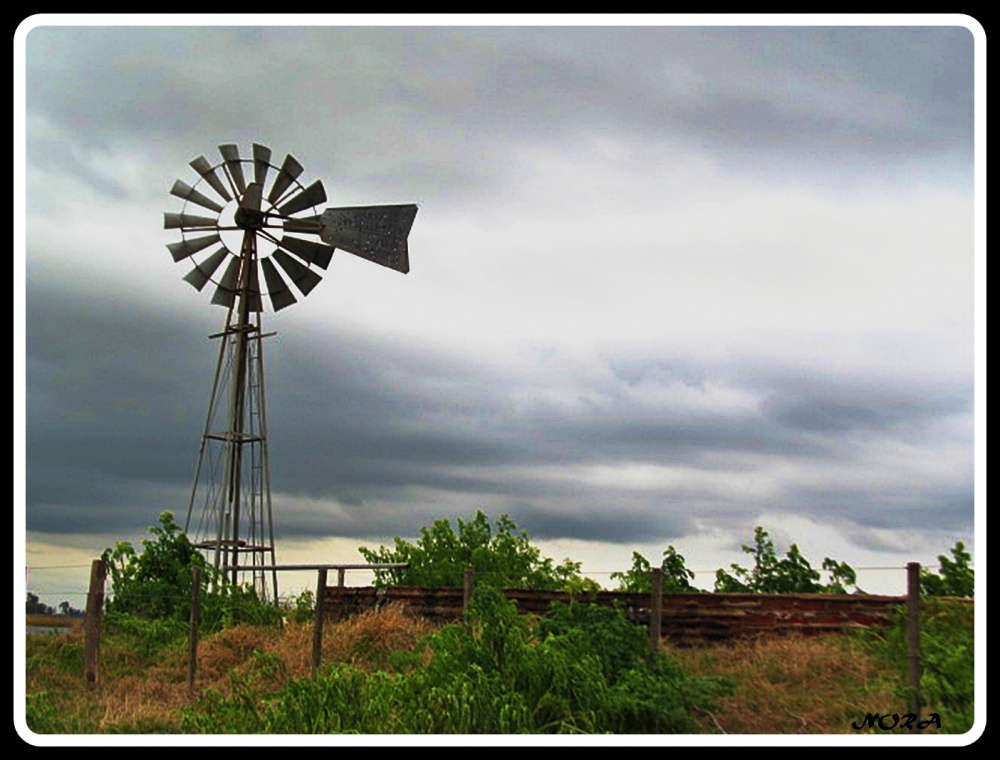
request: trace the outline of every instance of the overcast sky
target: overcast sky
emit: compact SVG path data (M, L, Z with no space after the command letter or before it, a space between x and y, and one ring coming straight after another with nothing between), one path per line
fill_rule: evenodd
M226 312L182 281L190 263L174 264L165 246L181 236L163 228L163 213L182 210L168 191L175 180L198 181L188 162L200 154L217 163L219 143L262 144L302 162L306 184L321 178L331 206L417 202L407 276L339 251L313 294L276 315L266 311L268 424L278 561L361 562L356 548L412 536L435 519L508 513L557 560L572 556L606 586L637 549L653 560L670 543L699 571L738 562L756 524L769 529L782 551L794 540L817 568L826 555L866 568L932 560L961 539L974 546L974 58L986 41L977 24L954 16L920 27L453 26L347 27L340 26L220 27L73 26L54 16L23 37L25 225L15 316L23 316L25 467L22 501L30 587L47 601L82 604L88 562L116 539L140 540L163 509L185 514L214 368L213 341ZM862 576L862 587L902 594L902 570ZM712 573L699 574L696 584L711 589ZM45 568L84 566L61 575Z

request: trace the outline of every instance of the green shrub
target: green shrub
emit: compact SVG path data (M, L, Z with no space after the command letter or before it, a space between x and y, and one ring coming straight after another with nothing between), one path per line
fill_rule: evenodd
M279 625L283 614L276 606L262 603L252 588L246 585L236 586L226 582L216 569L208 565L175 522L170 511L159 515L159 525L149 528L156 540L144 539L140 553L129 542L118 542L113 549L106 549L102 555L109 569L111 594L106 606L110 624L125 633L141 630L152 637L148 646L156 648L166 643L188 625L190 620L194 567L200 568L200 607L202 632L209 633L238 624ZM129 619L148 623L129 623Z
M201 599L201 630L206 633L216 632L225 628L243 624L259 626L281 626L284 613L278 606L261 602L253 589L248 586L234 586L224 584L215 590L204 594Z
M967 551L963 542L958 541L952 549L953 560L944 555L939 555L940 570L938 575L925 568L921 568L920 577L921 593L926 596L946 596L972 598L974 594L974 573L970 566L971 560L971 554Z
M171 512L163 512L159 517L159 525L149 528L156 540L144 539L140 553L128 542L118 542L113 549L106 549L102 556L109 569L111 595L106 606L108 611L128 614L150 619L170 618L180 620L189 620L193 571L194 566L202 567L202 584L206 588L212 579L214 570L208 566L174 520Z
M920 652L922 668L920 688L922 705L940 713L943 733L964 733L971 729L974 719L974 610L970 604L951 600L927 598L922 601L920 628ZM907 609L900 606L890 629L861 633L863 645L868 651L888 664L897 673L897 696L904 705L908 695L908 652Z
M485 583L498 588L540 589L557 590L572 586L589 590L597 585L585 583L580 574L580 564L567 559L557 566L552 559L542 557L539 549L531 544L528 532L519 529L508 515L503 514L491 525L486 513L479 510L471 521L457 519L455 529L447 519L436 520L430 527L423 527L415 544L397 537L392 548L380 547L376 551L360 546L359 551L367 562L375 564L409 564L406 568L375 570L375 586L462 587L466 568L472 568L476 572L477 583Z
M36 734L62 733L62 725L59 712L47 692L43 691L35 694L27 694L26 699L26 708L25 721L28 728Z
M749 570L736 564L731 565L732 574L720 569L716 572L715 588L716 592L777 594L792 593L848 593L848 587L856 585L856 573L847 563L825 558L822 566L831 576L825 585L820 582L822 574L813 568L794 542L790 547L784 558L779 557L767 531L756 525L754 533L754 545L742 545L742 550L753 557L753 565Z
M188 624L173 618L150 619L116 611L110 611L105 615L104 626L107 635L125 650L134 654L144 662L151 663L167 648L184 644L188 638L189 628Z
M95 721L85 713L64 709L57 698L47 691L41 691L26 695L26 702L25 723L30 730L37 734L74 734L93 733L95 729Z
M694 572L686 568L684 557L676 552L673 546L669 546L663 551L662 570L662 592L667 593L698 591L690 582L695 576ZM632 552L633 565L631 569L623 573L611 572L610 579L618 581L618 591L630 593L652 593L652 565L640 552Z
M231 697L209 691L184 711L183 730L201 733L506 733L677 732L693 730L690 712L695 706L716 709L715 698L733 689L726 679L690 679L661 654L650 662L644 631L628 622L620 611L577 603L569 607L557 607L547 616L533 623L499 592L481 585L476 590L465 622L446 626L424 638L417 651L394 658L396 671L367 673L342 664L324 668L316 679L295 679L273 692L249 677L235 678Z
M290 608L286 613L291 621L298 624L305 624L314 620L315 614L315 597L312 591L305 589L302 593L295 597Z

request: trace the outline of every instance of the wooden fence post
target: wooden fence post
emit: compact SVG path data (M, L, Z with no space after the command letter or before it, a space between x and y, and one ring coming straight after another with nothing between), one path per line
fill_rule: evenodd
M468 612L469 607L474 590L475 583L474 576L474 570L471 568L466 568L464 572L463 583L463 614Z
M325 590L327 583L327 568L321 567L318 572L317 590L315 600L315 613L312 655L312 676L315 680L321 660L322 648L323 626L325 614L324 604Z
M88 687L93 687L97 685L99 680L99 652L104 600L104 587L106 576L106 567L104 559L97 559L92 562L89 588L85 613L85 679Z
M200 620L200 584L201 570L200 566L193 566L192 571L192 581L188 660L188 694L190 698L194 698L195 688L195 681L197 666L197 654Z
M907 595L908 617L907 631L908 635L908 659L909 711L914 714L919 714L920 700L921 661L920 656L920 563L910 561L907 565Z
M662 624L662 585L663 573L662 568L652 568L652 586L650 610L650 621L649 630L651 654L655 656L660 648Z

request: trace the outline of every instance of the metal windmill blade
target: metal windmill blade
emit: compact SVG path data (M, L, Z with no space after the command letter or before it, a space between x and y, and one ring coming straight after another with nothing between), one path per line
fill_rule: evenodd
M265 146L255 143L253 146L254 168L254 181L263 187L266 183L266 177L270 164L271 150Z
M308 264L314 264L325 270L329 266L334 250L333 246L327 245L288 235L284 235L279 242L280 247L296 255Z
M196 265L183 279L190 283L196 290L201 291L221 264L229 255L228 249L223 246L201 263Z
M238 146L231 144L219 145L219 150L224 160L224 164L226 172L235 186L238 195L242 195L246 189L246 184L242 169L241 160L239 155Z
M296 298L275 267L271 259L263 259L261 263L273 307L276 312L297 302Z
M277 203L292 184L303 173L303 168L295 158L289 154L285 158L281 167L279 170L272 188L267 197L268 202L272 204Z
M232 200L232 196L229 193L224 184L219 178L214 169L208 162L204 156L200 156L190 162L190 166L195 169L210 186L226 201Z
M278 208L278 213L283 216L291 216L308 208L321 205L326 202L326 195L325 190L321 181L318 180L300 193L293 195L291 198Z
M224 209L220 204L208 198L183 182L178 179L170 190L171 194L183 199L190 201L216 212L220 212Z
M264 400L261 313L266 301L278 313L317 289L337 247L402 272L409 271L407 239L416 211L415 205L322 209L328 198L320 180L304 185L300 180L304 168L290 153L279 166L271 163L271 149L256 142L245 159L236 144L218 145L221 161L213 165L202 154L188 164L198 176L193 186L177 179L169 193L184 202L180 211L164 213L164 229L180 231L181 239L166 246L174 261L193 264L183 279L199 292L212 283L211 302L227 309L223 331L211 337L219 339L218 359L185 527L228 582L237 583L249 573L254 588L263 599L278 599Z

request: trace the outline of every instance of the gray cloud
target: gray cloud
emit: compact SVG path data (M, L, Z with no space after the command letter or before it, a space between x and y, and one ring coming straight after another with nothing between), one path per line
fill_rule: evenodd
M410 192L427 199L442 197L441 170L448 171L447 197L484 197L488 189L508 180L512 147L558 143L566 151L579 150L582 135L609 135L649 149L677 142L716 155L726 167L768 167L787 173L806 164L844 174L857 159L910 163L915 153L926 160L938 154L966 165L971 161L971 35L965 29L873 28L837 29L572 28L478 29L419 28L395 29L323 28L249 31L236 28L149 28L41 27L28 34L28 112L45 118L55 135L40 145L29 135L29 155L44 165L66 140L103 152L114 142L166 157L176 134L224 135L242 142L281 132L296 150L327 156L331 164L313 167L326 175L351 177L352 186L374 193L397 186L404 172ZM117 192L105 179L97 179L95 190ZM76 168L81 177L91 177L85 166Z
M529 516L538 535L600 537L608 541L640 539L653 521L677 527L685 524L670 508L703 514L738 509L741 498L701 486L665 485L637 492L627 484L591 486L574 483L574 469L596 465L682 467L722 478L798 461L833 466L868 453L861 441L874 439L915 446L935 437L936 420L971 419L971 387L914 385L909 378L848 379L772 367L741 377L738 366L679 367L658 377L668 388L677 376L686 388L716 383L715 371L737 389L763 398L757 408L717 411L674 408L629 392L643 371L625 361L607 357L607 375L617 383L602 390L600 406L565 409L543 401L549 391L534 386L530 376L497 377L495 367L472 367L451 356L340 331L332 336L336 355L316 354L306 336L289 336L271 350L278 381L269 393L272 468L277 491L354 507L350 520L329 521L331 532L347 528L363 536L385 519L363 514L367 503L406 503L414 489L441 495L477 494ZM149 515L131 513L133 491L118 484L137 478L182 488L189 480L207 399L212 355L198 340L194 324L176 326L121 308L79 308L64 294L33 285L28 298L28 468L29 530L51 528L58 510L75 499L81 507L62 519L80 531L125 519L145 524ZM887 490L844 489L835 473L808 488L782 482L771 507L822 515L833 513L880 526L896 521L919 522L929 510L941 510L958 520L972 517L969 489L940 485L911 495L908 472L901 470ZM281 530L292 536L315 528L305 515L302 529L286 519ZM585 391L569 378L559 392L566 399ZM530 414L515 411L524 397L537 398ZM398 524L416 530L420 522L403 518ZM552 512L549 505L562 503L567 511ZM603 508L614 504L614 520Z
M751 28L327 28L49 27L32 29L26 44L28 219L26 306L26 528L39 534L142 532L161 510L185 511L208 397L220 311L179 283L188 263L170 268L160 213L178 208L166 192L175 178L194 181L186 162L221 143L258 141L295 154L326 186L331 205L419 201L421 208L410 243L414 269L406 280L338 253L317 296L275 318L279 336L267 344L270 453L279 538L410 536L435 518L506 512L538 538L637 544L720 531L736 549L762 511L848 526L856 545L885 551L915 535L971 532L974 505L971 310L972 37L967 29L939 27Z

